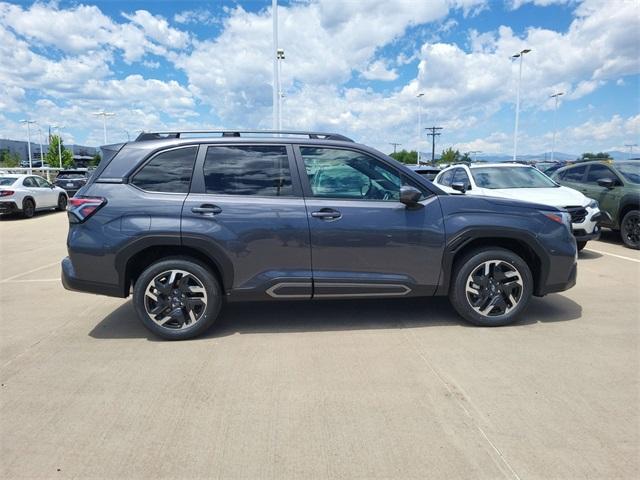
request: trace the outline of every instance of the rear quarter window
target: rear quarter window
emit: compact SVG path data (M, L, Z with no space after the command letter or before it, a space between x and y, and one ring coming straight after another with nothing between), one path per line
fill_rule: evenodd
M179 148L161 152L152 157L133 177L130 183L143 190L147 191L169 193L188 193L197 151L197 147L191 147Z

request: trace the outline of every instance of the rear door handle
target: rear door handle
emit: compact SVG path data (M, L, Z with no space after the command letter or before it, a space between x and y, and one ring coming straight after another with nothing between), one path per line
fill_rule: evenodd
M311 216L317 218L324 220L331 220L338 219L341 217L341 213L338 211L331 209L321 209L320 211L316 211L311 213Z
M198 207L194 207L190 210L194 213L197 213L205 215L216 215L222 212L222 210L219 206L215 205L208 204L204 204Z

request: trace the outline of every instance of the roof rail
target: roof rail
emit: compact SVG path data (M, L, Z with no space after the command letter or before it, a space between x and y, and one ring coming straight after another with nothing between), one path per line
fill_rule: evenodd
M292 135L305 136L311 139L332 140L339 141L354 142L352 139L342 135L334 133L306 131L272 130L190 130L186 131L170 131L142 132L135 140L136 142L141 141L155 140L162 139L181 138L185 135L219 134L222 137L241 137L247 134L272 135Z

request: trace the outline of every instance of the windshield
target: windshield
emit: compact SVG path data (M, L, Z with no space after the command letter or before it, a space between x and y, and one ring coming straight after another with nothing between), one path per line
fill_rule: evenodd
M640 184L640 162L637 163L633 162L616 163L615 166L619 173L628 181L635 184Z
M471 169L472 175L477 185L482 188L493 189L524 188L547 188L558 187L558 185L537 169L532 167L481 167Z
M13 184L16 180L19 177L0 177L0 186L9 186Z

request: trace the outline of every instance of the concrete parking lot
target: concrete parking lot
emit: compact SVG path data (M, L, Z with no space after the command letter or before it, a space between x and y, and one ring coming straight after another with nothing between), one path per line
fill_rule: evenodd
M66 215L52 212L29 219L0 220L0 443L1 478L367 478L637 478L640 474L640 253L624 248L612 233L589 245L579 258L578 286L567 292L534 299L524 319L514 326L492 329L471 327L461 322L444 299L259 304L226 306L217 327L198 340L176 343L157 341L138 322L129 301L64 291L59 280L59 260L65 255Z

